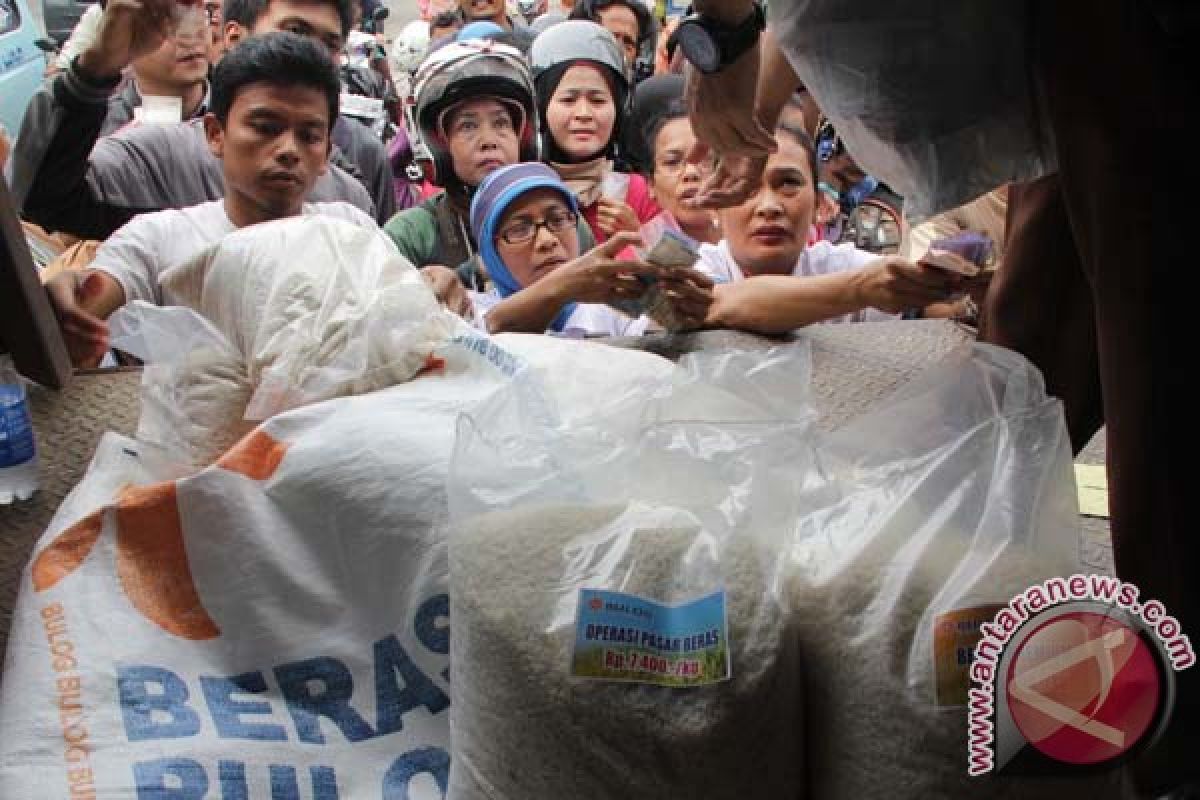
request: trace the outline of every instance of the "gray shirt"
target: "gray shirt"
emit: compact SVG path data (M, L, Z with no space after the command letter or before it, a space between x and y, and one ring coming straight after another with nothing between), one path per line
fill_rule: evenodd
M175 125L130 126L106 138L99 135L107 115L110 92L85 83L72 67L33 95L8 166L8 180L23 217L53 231L66 231L83 238L104 239L139 213L191 206L225 196L221 164L211 152L200 119ZM373 202L360 182L333 164L317 181L307 199L311 202L345 201L373 216Z

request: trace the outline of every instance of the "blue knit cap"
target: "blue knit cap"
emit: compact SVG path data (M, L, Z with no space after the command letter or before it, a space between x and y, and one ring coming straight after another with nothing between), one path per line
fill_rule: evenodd
M471 39L486 39L496 35L504 34L506 30L495 22L484 20L469 23L459 30L455 36L455 41L463 41Z
M554 170L542 163L530 162L501 167L486 176L476 191L470 209L471 230L479 248L479 255L500 296L508 297L524 288L514 278L496 249L495 240L499 224L506 210L520 197L530 191L542 188L554 189L561 194L572 212L579 214L578 205L573 192L565 185ZM563 307L550 327L559 332L576 307L574 302Z

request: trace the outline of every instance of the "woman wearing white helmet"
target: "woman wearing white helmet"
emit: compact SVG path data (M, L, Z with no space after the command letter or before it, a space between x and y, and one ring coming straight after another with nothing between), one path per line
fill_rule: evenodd
M594 22L570 19L545 31L534 41L530 54L542 127L542 157L575 193L582 213L601 243L619 231L636 231L660 211L641 175L622 175L618 181L613 181L615 155L627 106L629 84L624 55L610 32Z
M537 120L532 81L521 54L513 48L491 42L470 40L448 44L430 55L417 71L414 84L415 105L410 108L409 129L416 150L422 147L431 155L432 173L425 177L445 190L417 206L394 216L384 227L403 254L419 267L435 264L457 269L467 285L479 286L485 277L473 266L476 247L469 230L469 210L472 193L485 176L497 168L522 161L537 161Z

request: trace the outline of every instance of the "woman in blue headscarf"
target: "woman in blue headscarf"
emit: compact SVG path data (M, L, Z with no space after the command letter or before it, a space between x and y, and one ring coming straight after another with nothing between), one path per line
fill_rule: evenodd
M645 317L633 319L605 304L639 299L650 281L663 280L676 312L699 327L712 301L711 287L676 278L675 274L640 261L618 260L617 254L627 247L641 245L638 234L622 233L581 257L576 224L580 212L574 195L553 170L540 163L522 163L498 169L489 175L478 188L471 207L471 227L479 247L479 254L494 286L490 293L473 295L477 317L488 332L553 332L576 336L595 335L623 336L643 334L649 322Z

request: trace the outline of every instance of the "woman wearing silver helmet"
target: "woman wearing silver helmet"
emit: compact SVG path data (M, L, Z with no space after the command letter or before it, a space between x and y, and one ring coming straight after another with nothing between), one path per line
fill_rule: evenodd
M456 269L469 286L481 287L486 278L478 269L475 243L469 231L469 206L475 189L487 174L501 166L538 159L537 120L533 84L522 55L516 49L491 42L469 40L451 43L431 54L418 70L414 83L415 104L409 110L408 128L416 150L428 150L432 166L429 181L445 190L419 205L394 216L384 227L401 252L417 266L441 265Z
M660 212L643 177L614 172L614 160L627 104L629 84L624 55L610 32L594 22L570 19L551 28L536 38L530 52L541 122L542 157L575 193L582 212L598 241L603 242L620 231L634 232Z

